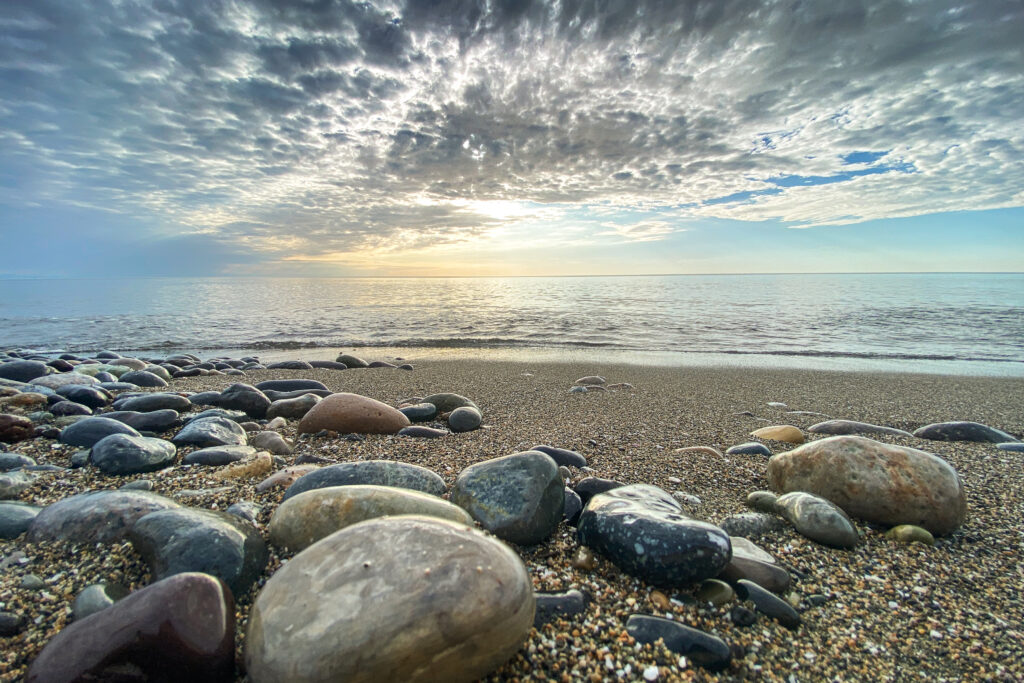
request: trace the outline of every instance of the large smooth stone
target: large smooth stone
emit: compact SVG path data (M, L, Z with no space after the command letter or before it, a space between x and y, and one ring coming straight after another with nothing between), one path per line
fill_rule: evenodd
M17 360L0 364L0 378L28 383L37 378L47 375L49 368L44 362L32 360Z
M178 412L170 409L163 409L150 412L122 411L105 412L102 417L119 421L139 431L144 431L156 433L162 433L180 425L181 420Z
M219 417L207 417L191 421L177 434L173 437L172 442L179 447L189 445L201 447L232 445L247 445L247 436L244 429L235 421Z
M223 446L217 446L200 449L187 454L183 459L183 464L210 466L220 466L233 463L255 454L257 449L248 445L227 445Z
M260 575L269 558L268 550L260 534L252 524L234 515L223 512L186 508L177 508L153 512L138 519L128 533L128 538L137 552L144 558L157 579L188 572L201 572L215 576L227 583L235 597L244 594Z
M791 581L789 573L778 565L774 557L755 544L744 538L731 536L730 541L732 545L732 557L729 563L718 577L733 584L742 579L752 581L772 592L782 594L789 588Z
M257 383L255 388L261 391L270 390L285 392L312 389L326 390L329 388L319 381L307 379L279 379L275 380L268 380Z
M265 369L278 369L301 370L312 370L313 368L308 362L300 360L288 360L268 363Z
M768 475L772 488L782 492L805 491L822 497L836 504L848 514L869 522L892 526L906 523L920 526L937 535L950 533L960 526L966 514L966 499L963 485L953 467L937 456L917 449L884 444L861 436L835 436L809 443L771 458L768 465Z
M77 372L71 372L67 373L59 373L38 377L32 380L33 385L44 387L51 389L55 389L61 386L73 384L84 385L94 385L99 383L99 380L91 376Z
M356 523L377 517L412 514L440 518L472 526L473 520L465 510L437 497L411 490L382 486L351 485L316 489L295 496L283 502L274 513L269 523L269 539L275 545L298 551L339 530Z
M282 417L288 419L298 419L303 417L315 406L323 399L314 394L305 394L297 398L280 400L274 401L266 411L266 415L267 419L273 419L277 417Z
M414 405L399 408L399 411L403 413L412 422L425 422L435 419L438 413L437 407L433 404L427 403L419 403Z
M119 378L120 381L134 384L141 387L154 388L163 388L168 386L168 382L161 377L151 372L143 370L137 370L122 374Z
M364 368L368 368L368 363L362 359L350 354L339 354L337 357L335 362L343 364L348 368L355 369Z
M321 430L330 430L341 433L392 434L411 424L408 418L396 409L386 404L371 398L351 393L337 393L324 398L303 417L297 428L298 433L315 433Z
M393 461L376 460L349 462L323 467L301 477L285 491L284 500L309 490L335 486L362 485L388 486L423 492L435 496L441 496L446 489L443 479L431 470L415 465Z
M451 393L436 393L423 398L421 402L435 405L439 413L448 413L460 407L470 407L480 411L479 407L470 399L462 395Z
M914 431L913 436L930 440L951 441L961 441L999 443L1019 441L1008 433L979 423L962 421L929 424Z
M0 472L4 472L25 467L35 466L37 464L35 459L29 456L17 453L11 453L0 451Z
M548 445L539 445L531 448L530 450L539 451L549 455L558 465L563 466L582 468L587 466L587 460L581 453L567 449L559 448Z
M271 403L270 399L258 389L250 385L242 383L236 383L223 390L216 404L222 408L239 410L256 419L263 419Z
M466 510L486 529L501 538L521 545L534 545L546 539L554 532L564 513L564 483L554 460L549 456L538 451L527 451L472 464L460 473L452 489L451 501Z
M357 683L446 681L456 683L477 680L505 662L522 646L532 626L536 604L530 579L519 556L499 540L464 525L428 517L404 516L369 520L338 531L297 554L268 580L251 609L245 655L247 672L253 683L288 681L305 683L343 681Z
M775 425L761 428L749 433L756 438L786 442L796 444L802 444L805 440L803 434L797 427L790 425Z
M149 412L161 410L173 410L179 412L186 412L191 410L193 404L189 399L176 394L166 393L155 393L125 399L117 401L115 405L116 409L120 411Z
M64 428L60 434L60 441L66 444L86 448L90 448L102 439L114 434L120 434L129 436L140 437L139 432L122 422L103 417L87 417Z
M98 386L92 386L76 385L75 384L62 386L57 388L55 393L69 400L90 407L88 408L97 409L104 407L112 402L113 398L110 393Z
M777 505L781 512L800 534L818 543L841 548L850 548L855 547L859 539L855 528L843 510L827 500L806 492L792 492L777 498Z
M839 435L870 434L884 434L907 437L913 437L911 433L898 429L849 420L836 419L815 424L808 428L808 432L820 434Z
M68 400L63 400L51 405L48 410L53 415L57 417L76 416L84 416L93 414L93 410L85 405Z
M27 540L34 543L49 541L72 541L78 543L106 543L120 540L125 537L130 527L140 518L152 512L180 507L178 503L157 494L145 491L117 490L82 493L64 499L44 508L29 526Z
M69 683L81 681L184 681L199 683L227 683L234 679L235 608L232 594L222 582L205 574L192 573L178 575L142 588L109 607L67 626L50 640L30 667L25 680L29 683Z
M0 414L0 442L14 443L34 437L34 423L29 419L20 415L8 414Z
M110 475L123 475L150 472L165 468L173 464L176 454L176 447L172 443L158 438L138 437L121 434L113 434L102 439L91 448L90 461L103 472Z
M644 484L636 484L618 488L596 495L587 503L578 523L578 534L580 542L607 557L624 571L656 585L672 586L689 584L718 575L731 559L731 547L728 535L719 527L690 518L672 496L657 487Z
M323 361L313 360L308 363L312 366L310 367L316 368L340 370L345 370L349 367L343 363L335 361Z
M42 508L21 502L5 501L0 503L0 539L13 539L25 532L32 521L40 512Z
M673 652L685 656L696 665L713 670L723 669L728 666L732 656L731 649L721 638L675 621L655 616L634 614L629 617L626 624L627 633L640 643L654 643L660 639L664 642L666 648Z
M795 629L801 625L801 618L791 605L754 582L742 579L736 582L736 592L740 598L752 601L758 611L777 620L786 628Z
M447 420L450 428L453 432L466 432L476 430L481 426L482 420L482 416L479 410L466 406L454 409L449 415Z

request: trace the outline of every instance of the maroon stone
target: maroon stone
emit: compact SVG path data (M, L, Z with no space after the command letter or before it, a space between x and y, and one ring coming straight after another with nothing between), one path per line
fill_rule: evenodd
M110 607L71 624L50 640L28 670L26 683L60 683L76 681L126 681L211 683L234 680L234 645L235 623L234 601L230 590L218 579L202 573L186 573L172 576L133 593Z
M0 414L0 442L13 443L34 437L34 426L31 420L21 416L8 414Z

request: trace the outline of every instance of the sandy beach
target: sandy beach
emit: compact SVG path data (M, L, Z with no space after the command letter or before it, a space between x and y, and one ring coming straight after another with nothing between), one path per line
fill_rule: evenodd
M1024 607L1019 589L1024 581L1024 472L1022 454L997 450L993 444L937 441L882 435L876 440L930 451L955 466L967 489L968 511L964 526L930 546L897 544L880 529L855 520L862 542L852 551L819 546L787 527L753 540L776 557L795 579L787 599L801 613L802 625L794 631L761 614L751 626L739 626L728 616L738 600L718 607L693 601L694 586L667 591L668 603L650 587L599 558L593 570L572 565L578 546L574 529L563 522L549 541L519 551L537 591L581 590L590 598L586 612L536 628L517 654L486 680L640 680L656 666L657 680L934 680L1020 680L1024 675ZM709 446L721 451L750 439L751 430L784 423L805 429L828 418L857 420L910 431L929 423L956 420L978 421L1020 437L1024 432L1024 384L1018 379L732 368L675 368L603 363L585 363L523 363L504 361L406 359L416 370L255 370L240 378L220 375L174 379L168 391L191 392L223 389L234 382L299 377L320 380L332 390L362 394L395 406L408 397L448 391L470 397L482 410L485 428L434 440L375 435L354 439L296 435L294 420L279 431L296 446L286 463L306 454L335 462L389 458L430 468L451 485L460 471L471 464L546 444L578 451L587 458L591 472L572 471L569 483L589 475L699 496L694 516L712 523L744 511L747 493L768 488L766 456L676 452L683 447ZM0 602L3 610L26 615L30 624L19 635L0 639L0 677L18 681L43 645L69 622L71 600L89 583L118 582L133 590L151 582L146 565L127 542L103 547L29 544L22 538L0 542ZM155 492L171 497L188 490L188 505L223 510L236 501L251 500L262 506L257 519L263 532L284 490L255 491L260 478L222 481L212 477L218 468L175 466L145 475L106 477L93 467L44 473L18 499L42 506L86 490L115 489L134 479L151 479ZM721 637L733 650L732 664L720 673L703 669L667 650L634 644L624 628L630 614L666 616ZM39 463L68 467L75 448L44 437L8 445L8 451L34 456ZM247 594L237 596L237 662L241 662L247 616L262 583L292 555L274 546L265 574ZM577 377L597 374L629 388L569 394ZM45 580L44 590L26 590L22 581L30 573ZM775 454L792 446L767 442ZM23 561L7 561L20 550Z

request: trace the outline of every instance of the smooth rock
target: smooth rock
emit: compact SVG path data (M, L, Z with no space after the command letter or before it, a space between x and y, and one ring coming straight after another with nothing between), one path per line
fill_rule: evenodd
M246 422L251 418L242 411L230 410L226 410L218 408L211 408L188 416L184 418L186 423L201 419L212 417L216 417L232 421L238 423Z
M398 410L404 414L412 422L423 422L430 421L436 418L438 411L437 407L433 404L429 403L419 403L414 405L401 407Z
M0 472L4 472L29 466L34 466L37 464L35 460L29 456L18 453L11 453L0 451Z
M578 536L581 543L606 556L622 570L656 585L684 585L716 576L731 559L731 547L728 535L716 526L689 518L677 501L664 491L651 485L636 484L614 489L593 497L583 510L578 525Z
M269 363L266 365L266 369L277 369L300 370L313 370L312 366L307 362L299 360L289 360L287 361L282 361Z
M754 438L786 442L796 444L802 444L805 440L803 434L797 427L790 425L777 425L760 428L750 433Z
M571 467L582 468L587 466L587 461L585 457L576 451L545 445L539 445L531 448L530 450L540 451L550 456L558 465Z
M320 468L315 464L300 464L287 467L274 473L259 483L256 487L256 492L261 492L272 488L289 486L303 476Z
M454 409L448 416L447 421L452 432L466 432L478 429L482 423L482 416L478 409L466 406Z
M1016 452L1024 452L1024 443L1018 442L1006 442L1004 443L998 443L996 446L997 449L1005 451Z
M695 594L695 598L701 601L709 603L715 606L720 606L732 601L735 597L735 593L732 587L726 582L716 579L704 579Z
M605 378L600 376L586 376L575 380L574 384L584 386L595 386L604 385L607 383Z
M263 507L253 501L239 501L231 505L226 509L226 513L236 516L255 525L258 517Z
M470 407L480 411L479 407L471 400L464 396L453 393L436 393L423 398L421 402L435 405L439 413L448 413L460 407Z
M92 446L90 461L107 475L124 475L150 472L165 468L173 464L176 454L176 447L171 443L162 439L120 434L113 434L102 439Z
M777 503L781 512L800 534L818 543L841 548L855 548L859 538L856 530L846 513L829 501L807 492L791 492L779 497Z
M914 431L913 436L924 439L946 441L963 441L996 443L1015 442L1020 440L1007 433L989 426L974 422L960 421L929 424Z
M577 482L573 489L579 496L585 506L593 496L624 486L621 482L597 477L587 477Z
M330 369L339 370L345 370L349 367L343 363L332 361L321 361L313 360L308 363L314 368Z
M236 383L223 390L216 404L222 408L242 411L251 417L262 420L271 404L270 399L258 389L250 385L242 383Z
M774 493L770 491L753 491L746 496L745 503L748 507L761 512L778 514L777 500L778 496Z
M407 417L394 408L374 399L350 393L337 393L323 399L304 416L297 427L297 433L315 433L325 429L341 433L384 434L395 434L401 429L411 424Z
M433 428L420 425L414 425L402 428L396 435L417 438L437 438L449 435L452 433L446 430Z
M121 357L123 358L109 359L106 364L110 366L119 366L138 371L143 370L146 366L145 362L135 358Z
M580 515L583 509L583 504L581 499L577 493L569 487L565 487L564 492L563 519L571 526L576 526Z
M176 394L168 393L153 393L117 401L115 408L120 411L149 412L164 410L172 410L180 413L190 411L193 405L190 399Z
M235 608L231 593L223 583L208 575L194 573L178 575L142 588L107 608L66 626L47 643L27 672L26 683L71 683L77 681L187 681L191 683L226 683L234 679Z
M285 392L268 389L263 393L273 402L294 399L309 395L313 395L323 399L335 392L329 390L311 389L305 389Z
M730 536L733 554L729 563L719 575L719 578L735 585L740 579L752 581L772 592L782 594L790 587L791 579L790 574L776 563L775 558L758 546L743 537Z
M473 521L469 514L461 508L437 497L416 491L383 486L350 485L311 490L285 500L272 515L269 527L269 539L275 545L295 551L299 551L343 528L362 521L379 517L411 514L439 518L470 525Z
M0 637L9 637L14 636L21 632L25 625L26 620L23 616L10 612L4 611L0 611Z
M138 431L122 422L104 417L86 417L64 428L60 434L60 441L66 444L86 448L90 448L102 439L115 434L137 437L141 436Z
M885 434L912 438L912 434L903 430L856 421L836 419L815 424L808 428L808 432L817 434L840 435L871 434Z
M296 555L269 579L251 609L245 657L248 676L253 683L285 681L375 683L387 681L468 683L487 674L509 659L524 643L532 627L536 604L530 579L518 555L500 541L464 525L426 517L402 516L365 521L338 531Z
M138 519L128 532L128 538L137 552L143 557L157 580L177 574L192 572L201 572L222 579L236 596L242 596L261 574L269 558L268 550L260 534L252 524L236 516L223 512L186 508L176 508L153 512Z
M798 613L785 601L753 582L741 579L736 583L736 593L742 599L753 602L758 612L775 619L786 628L795 629L801 625L801 619Z
M47 365L41 361L29 360L17 360L0 364L0 378L28 383L37 378L47 375L50 371Z
M446 489L443 479L435 473L423 467L394 461L376 460L342 463L320 468L300 478L285 491L284 501L302 492L331 486L362 485L388 486L419 491L437 496L443 495Z
M95 385L100 381L91 376L77 372L70 372L68 373L59 373L38 377L32 380L32 385L51 389L55 389L61 386L74 384L85 385Z
M567 591L558 593L535 593L536 605L535 615L533 624L536 629L558 618L572 617L584 612L587 605L587 600L583 593L578 590L572 589Z
M77 543L105 543L118 541L125 537L129 528L141 517L155 511L180 507L178 503L152 492L123 490L82 493L66 498L44 508L29 526L27 541L34 543L53 541L73 541Z
M78 621L110 607L119 600L127 596L129 592L126 588L118 584L92 584L83 589L76 597L72 606L73 620Z
M367 365L368 368L394 368L398 367L394 364L386 361L378 361L369 362Z
M299 397L273 401L266 412L267 419L274 419L278 417L282 417L288 419L299 419L303 417L315 406L321 401L321 397L314 394L307 393Z
M278 379L276 380L268 380L257 383L254 387L261 391L270 390L284 392L313 389L324 390L328 390L328 387L319 381L308 379Z
M110 393L98 386L66 385L57 388L55 393L69 400L82 405L87 406L92 409L100 409L110 404L114 397Z
M19 415L7 414L0 414L0 442L14 443L34 437L34 425L31 420Z
M534 545L546 539L554 532L564 513L564 485L556 464L550 456L536 451L526 451L477 463L468 467L461 472L453 485L451 501L468 512L484 528L500 538L521 545Z
M290 455L293 451L293 446L288 442L279 433L272 431L261 431L254 435L249 441L255 448L267 451L275 455Z
M833 502L850 515L869 522L891 526L907 523L921 526L938 535L951 533L963 522L966 512L966 499L963 485L953 467L937 456L916 449L884 444L859 436L835 436L806 444L791 451L777 455L768 461L768 478L773 488L782 492L807 491Z
M163 433L180 425L181 421L179 413L170 409L163 409L149 412L117 411L103 413L102 417L119 421L141 432Z
M141 387L154 388L163 388L168 386L168 382L161 377L151 372L143 370L138 370L122 374L119 378L120 381L134 384Z
M770 532L785 528L785 523L776 515L759 512L733 514L723 519L719 526L731 536L736 536L748 538L756 538Z
M221 466L233 463L255 454L257 449L249 445L227 445L204 448L194 451L184 456L183 464L210 466Z
M901 543L920 543L929 546L933 546L935 542L933 535L925 529L912 525L905 524L894 527L887 532L885 535Z
M188 422L185 426L171 441L177 446L193 446L204 447L230 445L247 445L247 437L245 431L235 421L219 417L207 417Z
M78 415L85 416L93 414L93 410L85 405L68 400L64 400L56 403L49 407L49 412L56 416L61 416Z
M771 450L763 444L756 442L748 442L735 445L726 450L726 455L759 455L772 456Z
M732 657L731 649L723 640L718 637L700 630L681 624L676 621L654 616L634 614L627 619L626 632L640 643L653 644L659 640L663 641L666 648L675 653L686 657L696 665L713 670L719 670L727 667Z
M341 354L337 357L335 362L343 364L350 369L356 369L367 368L368 366L367 362L362 359L350 354Z
M0 539L8 540L16 538L26 531L32 521L41 511L40 507L21 502L3 501L0 505Z

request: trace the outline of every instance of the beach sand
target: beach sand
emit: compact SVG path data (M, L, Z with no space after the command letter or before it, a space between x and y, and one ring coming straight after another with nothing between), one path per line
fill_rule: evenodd
M753 626L735 626L728 615L737 602L718 607L689 603L695 586L664 592L680 598L663 607L651 600L652 588L601 558L593 570L573 568L572 559L578 548L573 529L562 523L553 538L534 548L518 548L538 591L582 590L591 598L585 613L537 628L517 655L487 680L636 680L656 666L660 680L1021 680L1024 676L1024 563L1024 454L999 451L991 444L939 442L880 435L877 440L925 449L951 462L964 481L969 501L966 523L932 547L894 543L880 529L856 522L863 541L854 551L819 546L787 527L754 540L794 574L790 599L802 613L803 625L791 631L762 614ZM593 363L527 363L448 359L443 361L410 359L416 370L254 370L245 377L212 376L173 380L171 391L222 389L234 382L297 377L318 379L334 390L366 395L394 405L404 398L451 390L472 398L483 410L485 429L431 440L372 435L358 441L310 436L296 439L294 420L280 432L297 444L293 456L314 455L336 462L366 459L392 459L429 467L451 484L462 469L473 463L547 443L585 454L592 472L573 471L572 481L590 475L695 494L702 502L694 516L714 523L744 508L747 493L768 487L765 456L722 456L674 450L686 446L726 447L751 440L750 431L773 423L805 428L827 417L787 413L805 411L910 430L931 422L972 419L1019 436L1024 433L1024 382L1015 379L763 369L658 367ZM134 589L149 583L147 567L126 542L105 547L35 546L21 539L0 542L0 559L22 550L28 560L0 570L0 609L27 615L31 625L18 636L0 640L0 677L17 681L41 647L68 622L72 598L90 583L116 581ZM637 645L625 634L625 620L633 613L663 615L722 637L735 652L731 667L718 673L704 670L663 649ZM133 479L150 479L160 494L226 486L211 475L219 468L175 467L146 475L107 478L91 468L44 474L20 498L42 506L84 490L117 488ZM231 490L189 498L188 505L221 509L240 499L264 505L259 518L263 531L284 490L256 493L258 479L229 482ZM76 449L38 438L7 448L65 467ZM289 555L274 547L265 576L245 595L237 596L239 662L248 610L261 584ZM576 378L593 373L633 388L577 394L567 393ZM32 573L47 581L43 592L21 588L21 580ZM791 447L771 442L776 454Z

